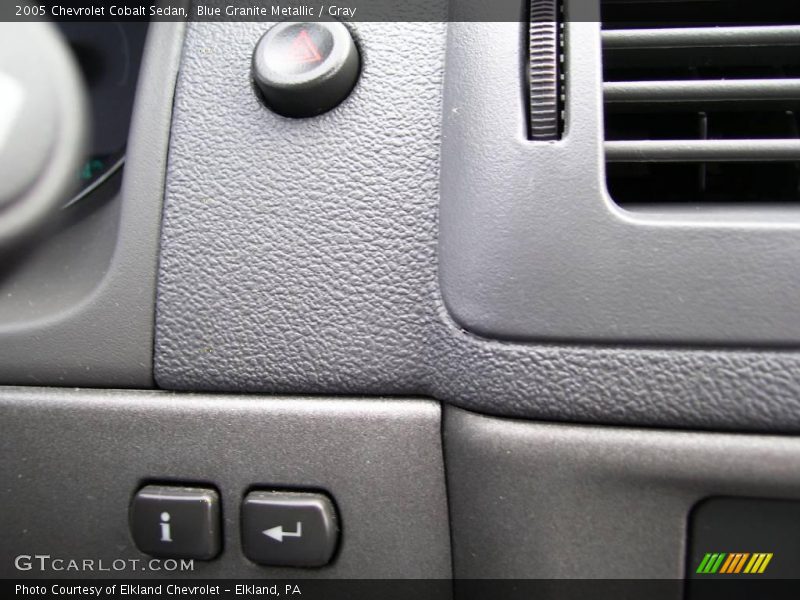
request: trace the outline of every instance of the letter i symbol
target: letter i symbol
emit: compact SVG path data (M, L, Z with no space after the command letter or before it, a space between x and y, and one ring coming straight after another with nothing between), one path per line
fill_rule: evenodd
M160 527L161 531L161 542L172 542L171 535L171 527L169 523L170 519L170 514L167 512L163 512L160 517L161 519Z

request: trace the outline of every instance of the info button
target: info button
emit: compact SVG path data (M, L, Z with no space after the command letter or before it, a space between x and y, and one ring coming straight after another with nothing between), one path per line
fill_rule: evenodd
M272 27L259 41L253 53L252 64L253 79L261 92L265 103L274 111L285 116L298 118L314 116L334 108L347 97L357 81L360 68L360 60L358 52L348 29L339 22L283 22Z
M173 486L147 485L134 496L130 509L130 525L134 541L142 552L158 557L189 558L204 560L212 559L219 553L221 544L220 517L220 503L218 493L213 489Z

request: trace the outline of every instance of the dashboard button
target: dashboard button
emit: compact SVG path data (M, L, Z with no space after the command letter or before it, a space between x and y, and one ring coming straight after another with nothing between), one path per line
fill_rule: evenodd
M339 533L335 509L330 499L321 494L311 493L253 491L244 498L242 509L242 538L244 554L252 561L262 565L302 567L318 567L329 563L336 547Z
M213 559L220 552L220 505L218 493L212 489L150 485L141 489L133 499L130 512L130 526L135 543L142 552L157 557L190 558L201 560Z
M360 68L360 57L349 30L339 22L283 22L274 26L264 34L257 44L252 57L252 74L266 105L274 111L285 116L298 118L315 116L334 108L348 96L358 79Z

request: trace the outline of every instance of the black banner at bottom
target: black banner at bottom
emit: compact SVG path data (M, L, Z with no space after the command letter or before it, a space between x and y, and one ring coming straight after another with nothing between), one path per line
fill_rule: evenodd
M681 600L800 599L800 580L710 578L690 581L672 580L524 580L470 579L446 580L345 580L320 579L208 580L179 579L159 580L79 579L60 580L50 579L2 580L0 587L4 597L59 600L93 598L154 599L204 599L247 600L280 598L309 600L368 599L431 599L480 600L496 598L506 600L648 599Z

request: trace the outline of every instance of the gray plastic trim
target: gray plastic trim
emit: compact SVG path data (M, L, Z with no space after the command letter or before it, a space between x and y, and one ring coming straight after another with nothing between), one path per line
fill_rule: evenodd
M0 531L0 577L81 577L77 571L44 572L15 570L13 558L20 554L48 554L54 557L103 559L107 565L114 559L148 559L135 548L128 526L128 507L134 493L145 483L188 483L212 486L220 492L223 523L223 551L217 560L196 563L193 571L180 573L180 577L217 578L450 578L451 566L439 404L427 400L219 396L142 392L0 388L0 480ZM250 488L322 490L330 494L338 509L342 535L332 566L318 569L265 568L248 561L241 551L239 513L242 499ZM169 577L177 574L126 569L101 576Z
M164 180L174 84L177 75L185 23L173 22L153 22L147 43L133 117L121 197L97 209L92 216L43 242L30 259L2 282L7 295L0 318L0 382L12 384L152 387L155 285ZM33 315L30 306L39 307Z
M744 101L769 102L789 100L796 100L800 98L800 79L788 79L758 80L760 79L668 81L640 81L606 82L602 85L605 103L618 104L646 102L663 103L723 102Z
M444 434L453 541L454 571L455 578L561 578L682 579L684 572L689 512L698 501L711 496L747 496L763 498L800 499L800 439L794 437L756 436L538 424L485 417L446 407ZM678 592L662 597L680 599L680 587L659 589Z
M449 23L442 131L439 272L442 295L449 312L461 327L485 337L524 341L542 341L700 345L797 346L800 342L800 315L795 306L800 293L797 262L800 251L800 211L786 209L778 213L753 206L747 216L718 207L703 211L625 211L607 194L604 171L601 42L599 22L567 22L567 123L562 141L534 143L525 136L525 100L518 91L524 46L520 44L519 26L512 23ZM589 12L591 3L582 3L581 9Z
M613 141L605 142L604 147L608 162L687 162L722 161L726 162L741 161L800 161L800 140L765 140L743 140L714 140L692 141L679 140Z
M747 47L765 45L769 46L780 45L792 46L800 44L800 26L740 26L730 27L720 26L718 27L698 27L659 29L630 29L608 30L602 32L602 41L604 49L651 48L675 48L730 47L740 46Z
M551 420L779 431L800 431L800 356L797 352L516 343L481 338L456 325L441 302L437 276L441 94L446 31L452 44L463 43L474 49L472 34L459 23L359 23L352 28L364 57L363 73L352 95L339 107L314 119L284 119L261 106L248 79L252 49L268 25L241 23L191 23L187 37L172 132L159 277L155 368L158 385L168 389L376 395L425 395L481 412ZM523 28L477 24L476 29L502 34L490 38L491 47L513 34L524 44ZM567 290L563 303L577 302L572 294L583 293L590 306L592 290L575 289L555 275L541 284ZM578 260L554 242L542 266ZM476 142L492 128L490 121L504 115L489 113L477 121ZM565 197L555 211L572 211L569 181L564 181ZM612 279L619 266L611 253L603 275ZM465 73L462 82L471 75L491 89L485 73ZM505 209L500 202L487 214L488 224ZM591 231L586 241L574 240L565 231L563 243L591 244ZM482 245L482 239L472 238L458 243ZM525 120L520 119L518 132L525 138ZM480 298L484 288L476 286L471 297ZM775 226L785 226L778 213Z

